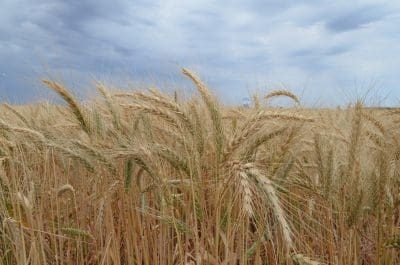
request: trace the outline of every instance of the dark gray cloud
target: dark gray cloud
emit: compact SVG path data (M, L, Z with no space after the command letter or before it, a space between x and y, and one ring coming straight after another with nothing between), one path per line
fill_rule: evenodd
M305 101L311 103L317 100L326 104L336 104L342 101L336 90L354 89L354 80L380 79L379 88L395 96L400 96L395 87L400 81L396 70L400 65L398 41L400 37L397 27L400 21L400 5L394 1L386 3L371 0L350 2L346 1L232 1L226 2L206 0L199 1L121 0L116 1L74 0L69 1L55 0L2 0L0 12L0 97L9 99L15 102L24 102L40 98L45 92L38 82L42 76L49 76L62 79L81 96L91 92L84 91L93 78L104 78L123 85L128 79L152 83L166 87L193 87L180 74L180 67L185 66L199 72L212 89L228 103L238 103L249 93L285 86L300 94L305 89ZM362 94L369 88L358 88Z
M348 12L346 9L343 14L338 14L334 17L332 19L328 20L326 24L327 28L333 31L339 32L343 31L347 31L359 29L366 26L371 23L378 21L385 18L386 16L390 15L391 11L387 7L379 5L369 5L367 6L363 6L356 8L351 8Z

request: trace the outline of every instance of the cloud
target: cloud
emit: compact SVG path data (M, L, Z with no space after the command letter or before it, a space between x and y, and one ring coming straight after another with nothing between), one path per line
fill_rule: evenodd
M93 76L113 78L122 85L127 78L172 87L193 87L180 73L179 68L183 66L191 68L199 73L216 93L227 103L239 103L248 93L287 86L299 94L305 89L304 100L310 104L317 99L323 104L336 105L342 101L336 94L337 89L354 89L354 80L366 81L377 80L384 90L394 96L400 96L395 87L400 81L396 70L400 65L398 42L400 38L397 27L400 21L399 5L394 1L386 4L375 1L297 1L237 1L223 2L207 0L192 1L128 0L111 1L4 0L0 14L0 71L7 75L0 77L0 96L23 102L40 98L37 79L48 74L60 76L79 94L85 95L85 89ZM360 88L362 94L369 88Z
M326 25L328 29L336 32L349 31L359 29L384 18L390 14L390 10L381 6L377 5L372 5L370 6L363 6L346 11L344 14L339 14L331 19L327 21Z

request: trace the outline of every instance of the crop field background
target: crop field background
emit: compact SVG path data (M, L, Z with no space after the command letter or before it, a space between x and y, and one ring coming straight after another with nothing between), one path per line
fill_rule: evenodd
M55 92L65 101L64 105L44 103L24 106L0 105L0 264L290 264L308 265L315 264L400 264L400 109L369 109L360 100L344 109L311 109L301 107L297 96L286 90L276 90L254 99L250 108L223 106L196 74L184 68L182 73L193 81L198 93L186 99L151 89L144 91L119 91L97 82L98 95L83 105L61 83L43 79L43 84ZM291 108L272 108L267 102L276 97L286 97L294 102Z

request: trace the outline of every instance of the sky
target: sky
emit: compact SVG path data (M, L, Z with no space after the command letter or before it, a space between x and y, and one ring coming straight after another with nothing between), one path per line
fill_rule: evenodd
M186 67L198 73L216 95L226 104L241 104L244 98L254 93L262 95L273 89L288 89L299 95L305 105L321 106L325 105L334 106L365 97L370 105L398 106L400 102L400 29L400 1L286 1L257 0L241 1L223 1L117 0L111 1L89 0L0 0L0 100L6 100L16 103L25 103L53 97L40 83L41 78L48 77L64 82L82 100L94 93L94 80L101 80L114 86L125 88L155 86L167 90L176 89L188 95L194 91L193 85L182 76L180 69Z

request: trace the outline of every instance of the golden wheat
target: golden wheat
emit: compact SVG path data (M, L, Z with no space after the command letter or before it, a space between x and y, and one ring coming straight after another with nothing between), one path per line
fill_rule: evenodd
M46 103L28 106L3 105L0 109L0 264L285 264L399 264L400 190L400 134L398 130L398 110L392 110L388 116L385 110L365 108L361 101L344 109L310 109L299 107L299 97L286 90L273 91L266 96L267 100L280 96L288 97L296 103L295 107L279 109L261 105L257 97L253 98L255 108L229 107L219 102L199 76L187 69L182 69L183 74L191 80L199 93L187 100L177 94L169 96L155 89L125 93L113 93L105 84L97 83L97 89L101 96L83 105L60 83L44 80L44 84L63 98L67 106Z

